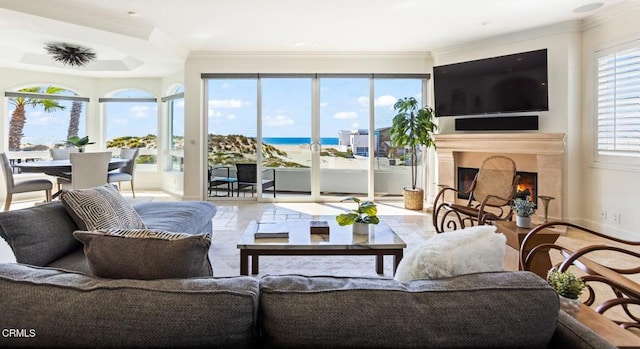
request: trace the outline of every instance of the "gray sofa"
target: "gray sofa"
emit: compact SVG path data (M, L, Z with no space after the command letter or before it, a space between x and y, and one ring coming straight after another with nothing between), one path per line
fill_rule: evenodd
M557 294L542 280L530 272L501 272L472 274L437 280L417 280L404 283L381 278L315 277L295 275L266 275L258 279L245 276L222 278L211 277L184 279L145 280L103 279L85 275L86 265L78 246L69 246L65 256L43 258L41 266L20 263L0 264L0 347L190 348L194 347L233 348L538 348L612 348L604 340L559 310ZM213 215L216 207L205 203L168 203L150 203L135 207L149 228L198 233L211 228L211 218L207 222L200 216ZM53 204L0 214L0 235L6 238L8 229L16 229L21 225L15 219L31 219L36 228L23 231L27 238L48 240L50 245L63 246L71 243L62 238L62 231L76 229L59 205ZM11 243L25 243L14 237L23 235L13 231ZM36 243L33 250L42 252L47 248ZM47 223L43 224L38 214L45 216Z

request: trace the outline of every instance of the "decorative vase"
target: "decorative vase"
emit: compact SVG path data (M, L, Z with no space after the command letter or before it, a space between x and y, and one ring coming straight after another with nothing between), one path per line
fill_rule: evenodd
M353 225L353 232L354 234L363 235L367 235L369 232L369 224L359 222L355 222Z
M579 311L582 302L578 299L572 299L559 295L560 304L560 308L566 312L568 314L574 318Z
M85 148L83 147L79 147L78 150L78 152L83 153L85 150Z
M531 217L526 217L516 216L516 226L522 228L531 228Z

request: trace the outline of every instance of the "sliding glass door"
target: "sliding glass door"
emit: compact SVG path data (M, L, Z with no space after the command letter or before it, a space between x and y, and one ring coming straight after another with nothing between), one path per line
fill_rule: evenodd
M320 134L321 138L320 167L320 189L323 199L349 196L368 197L368 189L369 157L375 155L375 149L369 150L370 131L369 126L370 111L369 104L370 77L321 77L319 81L320 87Z
M261 90L261 120L262 142L262 181L268 181L275 177L276 196L269 190L262 193L262 197L283 197L287 199L304 198L310 198L312 194L311 181L312 167L312 130L312 77L290 77L260 78Z
M402 197L402 188L410 183L410 173L404 150L391 146L388 131L394 114L393 105L400 97L416 97L422 105L427 75L417 75L333 74L212 74L205 76L207 89L207 197L227 197L263 200L322 201L336 201L348 196L398 198ZM237 164L254 164L248 171L253 173L253 178L247 179L238 170Z

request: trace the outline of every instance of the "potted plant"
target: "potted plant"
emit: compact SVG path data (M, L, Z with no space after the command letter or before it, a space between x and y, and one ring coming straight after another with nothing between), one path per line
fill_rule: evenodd
M426 107L420 107L416 99L412 97L406 97L397 101L394 105L395 115L389 132L392 146L408 148L411 170L411 187L404 187L404 205L406 209L422 210L424 198L424 190L417 187L417 153L419 149L427 149L431 147L435 147L435 142L432 134L437 130L437 126L434 121L434 112L432 108Z
M95 142L91 142L89 141L89 137L87 136L81 138L77 136L71 136L67 141L67 143L77 147L79 152L84 152L86 145L95 144Z
M575 276L572 272L568 270L561 272L554 268L549 271L547 276L547 280L549 283L559 295L561 309L568 313L569 315L574 316L576 315L580 308L581 300L580 302L579 297L586 285L583 280Z
M357 234L368 234L368 224L378 224L380 219L376 216L377 212L376 204L370 201L362 201L359 199L354 197L350 197L342 200L340 202L351 201L357 203L357 209L350 210L349 212L340 214L336 217L336 220L340 226L344 226L353 224L353 232Z
M518 198L514 200L513 209L516 215L516 226L523 228L531 228L531 217L535 211L535 204L528 200Z

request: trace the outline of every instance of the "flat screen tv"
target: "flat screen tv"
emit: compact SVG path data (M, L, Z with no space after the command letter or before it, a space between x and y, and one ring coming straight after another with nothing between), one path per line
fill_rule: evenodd
M521 112L548 111L547 49L533 51L434 67L434 83L435 111L437 116L452 116L475 115Z

